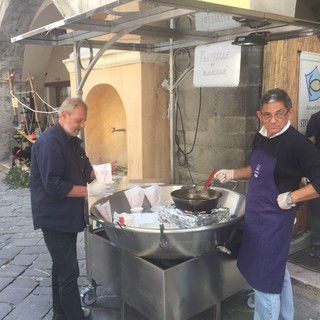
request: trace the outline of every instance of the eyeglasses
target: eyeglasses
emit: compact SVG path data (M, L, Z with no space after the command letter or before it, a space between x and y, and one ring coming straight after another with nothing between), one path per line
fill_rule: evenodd
M262 118L266 121L270 121L273 117L277 120L283 120L290 110L285 111L287 112L279 111L274 114L274 115L270 113L266 112L265 113L261 113Z

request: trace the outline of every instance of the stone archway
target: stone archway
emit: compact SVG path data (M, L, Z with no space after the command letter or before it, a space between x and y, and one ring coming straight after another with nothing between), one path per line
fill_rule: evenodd
M108 120L108 112L109 94L113 102L116 92L123 106L125 116L113 117L114 124L109 123L103 132L95 133L99 135L105 134L108 138L113 127L117 129L126 129L127 149L127 178L129 183L133 181L161 181L166 183L170 182L169 139L169 124L166 114L166 110L168 99L168 92L161 87L161 81L166 77L168 72L167 55L134 52L116 51L112 50L104 54L91 72L83 88L83 97L93 111L96 107L92 95L92 88L101 88L100 93L102 94L101 103L104 107L103 112ZM73 81L75 77L74 60L71 58L64 61L70 73L71 87L75 88ZM95 145L91 139L94 135L88 136L90 130L87 124L85 135L86 150L90 156L90 144ZM112 135L121 137L124 131L116 131ZM108 142L106 138L101 137L104 141ZM88 58L82 58L85 63ZM123 118L123 122L117 122ZM120 109L116 108L115 112Z
M99 84L92 88L86 97L86 102L89 106L88 117L86 124L85 131L86 151L93 164L110 162L115 160L118 161L118 165L127 168L128 161L127 156L127 121L123 103L117 91L113 86L106 84Z

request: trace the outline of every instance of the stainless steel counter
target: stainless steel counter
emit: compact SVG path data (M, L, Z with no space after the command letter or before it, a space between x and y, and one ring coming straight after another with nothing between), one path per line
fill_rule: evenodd
M159 229L121 228L110 223L103 223L102 228L94 229L90 226L86 231L86 242L87 276L92 282L103 285L111 292L122 298L123 304L121 315L122 320L126 317L125 306L129 305L151 320L185 320L213 306L217 306L214 319L220 319L220 302L239 291L249 287L236 266L235 257L219 252L216 247L227 243L234 234L235 228L243 217L245 200L243 196L233 191L222 189L223 195L220 199L220 206L228 207L233 216L232 222L198 228L165 230L163 235ZM129 212L130 207L122 191L101 201L109 200L113 210ZM170 192L181 186L168 186L162 189L164 203L172 203ZM99 214L91 207L94 218L99 220ZM160 245L164 237L168 245L164 247Z

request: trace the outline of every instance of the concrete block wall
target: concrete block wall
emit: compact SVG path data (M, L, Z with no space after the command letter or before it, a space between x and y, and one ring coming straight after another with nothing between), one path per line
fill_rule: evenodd
M234 88L195 88L192 83L192 75L188 76L179 86L177 95L183 121L183 128L179 118L177 124L177 136L182 150L190 151L196 134L196 140L192 152L187 157L192 178L186 165L179 165L179 159L184 160L182 154L178 152L178 145L175 146L176 153L175 172L175 183L190 184L194 183L202 185L214 167L219 168L234 168L248 165L251 152L251 145L253 137L259 128L259 122L255 114L258 109L262 83L262 77L263 47L242 47L240 83L238 87ZM238 183L237 191L245 193L246 184ZM199 119L198 132L196 128L200 99L201 93L201 110ZM183 144L185 135L186 148Z

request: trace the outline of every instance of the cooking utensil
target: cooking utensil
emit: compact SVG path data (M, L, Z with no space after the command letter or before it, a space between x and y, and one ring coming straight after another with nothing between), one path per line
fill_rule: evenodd
M212 180L214 176L217 171L217 170L215 167L210 174L204 185L204 188L207 189L209 187Z
M212 189L206 189L202 187L195 187L191 188L183 188L175 190L171 192L171 196L177 207L178 208L184 210L195 212L204 211L209 211L217 206L218 200L222 195L222 192Z

